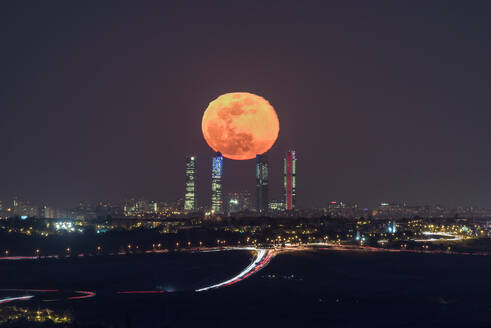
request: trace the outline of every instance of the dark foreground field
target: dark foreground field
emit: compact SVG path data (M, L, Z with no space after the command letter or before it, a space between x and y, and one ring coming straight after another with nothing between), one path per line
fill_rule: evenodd
M47 307L57 311L71 311L79 327L344 327L491 327L491 257L424 254L386 253L340 253L324 251L282 254L275 257L265 269L239 284L205 293L194 293L192 289L231 277L249 263L251 254L247 252L232 251L219 253L147 255L59 260L48 260L41 262L0 262L0 288L37 288L97 291L97 297L85 300L52 302L42 302L41 298L14 304L23 307ZM121 295L116 292L123 290L148 290L158 288L169 292L162 294Z

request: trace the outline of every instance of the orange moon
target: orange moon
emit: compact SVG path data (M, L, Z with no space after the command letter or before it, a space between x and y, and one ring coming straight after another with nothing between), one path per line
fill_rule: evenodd
M265 99L257 95L245 92L235 92L221 95L210 103L204 113L202 120L202 130L205 140L212 149L217 152L221 152L224 157L236 160L246 160L255 158L259 154L263 154L271 148L277 139L279 131L279 122L278 117L272 105Z

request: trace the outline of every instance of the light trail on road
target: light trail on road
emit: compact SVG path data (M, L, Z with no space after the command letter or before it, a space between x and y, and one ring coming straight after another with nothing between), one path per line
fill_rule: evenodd
M206 287L202 288L196 290L196 292L200 292L218 288L228 286L239 282L247 278L253 274L257 272L266 266L270 261L274 254L274 251L270 250L261 249L257 249L256 257L252 263L244 269L244 270L234 277L230 279L220 283Z
M419 242L424 242L445 241L458 241L463 239L463 237L461 236L443 232L432 232L426 231L421 233L426 236L435 236L448 237L446 238L439 238L419 239L415 239L412 241Z
M86 291L79 291L77 290L72 292L80 295L78 296L66 297L57 299L43 300L45 302L49 302L63 300L74 300L91 298L96 296L96 292ZM9 289L0 289L0 292L12 292L33 293L58 293L61 291L58 289L17 289L11 288ZM19 298L11 298L0 300L0 304L5 303L8 301L17 300L28 300L36 296L24 296Z
M39 258L36 256L9 256L7 257L0 257L0 260L35 260Z
M22 300L28 300L34 297L35 296L27 295L29 296L16 297L12 297L1 299L0 300L0 304L3 304L15 301Z
M19 292L33 292L46 293L55 292L59 292L59 290L57 289L0 289L0 292L8 292L12 291Z
M84 294L80 296L70 297L66 299L70 300L74 300L83 299L91 298L96 296L96 294L95 292L85 291L73 291L78 294Z
M406 249L384 248L365 246L357 246L349 245L342 246L338 245L334 246L320 248L316 248L317 250L330 251L336 251L359 252L376 252L399 253L406 253L429 254L457 255L474 256L491 256L491 252L471 252L453 251L437 249L431 250ZM307 247L302 250L309 250Z

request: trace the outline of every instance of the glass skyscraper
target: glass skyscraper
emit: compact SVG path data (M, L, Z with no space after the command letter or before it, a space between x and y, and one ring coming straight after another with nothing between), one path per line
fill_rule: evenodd
M295 209L296 203L296 152L293 150L288 151L284 160L284 184L285 206L285 210L291 210Z
M213 214L224 214L223 207L223 192L222 188L223 170L223 156L218 151L212 160L212 190L211 209Z
M196 156L193 155L186 157L186 172L185 170L186 178L185 188L184 207L184 211L193 212L197 210L196 187Z
M262 214L268 212L268 204L269 200L268 193L268 176L269 176L267 155L257 155L256 158L256 209L257 213L261 213Z

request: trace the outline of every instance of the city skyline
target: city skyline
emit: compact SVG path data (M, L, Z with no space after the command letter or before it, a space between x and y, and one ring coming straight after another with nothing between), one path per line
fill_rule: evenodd
M0 92L0 327L126 328L143 327L418 327L491 327L488 280L491 273L491 156L485 145L491 144L491 1L395 1L391 0L303 1L293 0L271 1L28 1L0 1L2 50Z
M33 201L21 193L15 193L4 198L0 198L0 202L6 200L16 202L16 199L22 199L32 205L57 209L66 209L76 207L77 204L92 203L92 204L103 203L123 204L129 199L152 199L167 203L177 203L182 202L184 210L190 213L194 212L185 208L187 196L186 195L190 187L194 191L192 196L188 195L190 203L194 203L194 208L204 210L209 207L211 203L209 200L213 198L213 176L210 180L209 170L205 169L206 176L201 182L196 178L197 164L197 155L185 156L186 167L184 176L185 192L174 197L170 198L149 197L144 195L133 192L129 192L121 197L111 199L107 198L93 199L87 197L61 205L56 202L49 202L44 199ZM370 204L363 204L359 200L348 198L343 199L337 198L324 198L314 206L309 207L305 206L299 207L303 210L324 208L334 201L344 203L352 203L364 208L371 209L384 204L396 204L420 207L429 206L441 206L445 208L462 208L491 209L491 207L481 206L472 202L468 203L444 204L440 202L431 203L427 201L413 202L403 199L389 199L391 198L380 199ZM288 180L285 173L288 168L288 156L293 152L293 161L291 162L293 173L291 180L295 182L293 190L292 200L296 203L296 151L290 150L282 155L282 169L272 173L279 176L280 183L272 186L275 191L275 196L267 198L275 203L278 199L286 205L286 191L285 187ZM239 190L242 192L250 192L248 188L244 188L243 185L234 185L230 182L235 179L224 180L222 175L220 179L221 196L223 214L225 214L227 209L226 198L226 194L235 193ZM197 189L200 184L200 190L206 190L210 193L199 199L203 202L198 202ZM256 173L248 175L255 175L255 187L250 190L257 190L257 172L258 166L256 158L254 169ZM224 160L232 164L238 162L221 157L221 161L222 171ZM267 159L267 168L268 180L271 173ZM215 154L211 159L213 168ZM268 181L268 196L269 194L270 184ZM267 158L267 154L258 156ZM251 177L248 177L249 184L251 184ZM251 207L251 209L257 210L257 207ZM226 184L227 188L223 189ZM190 162L192 157L192 165Z

